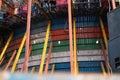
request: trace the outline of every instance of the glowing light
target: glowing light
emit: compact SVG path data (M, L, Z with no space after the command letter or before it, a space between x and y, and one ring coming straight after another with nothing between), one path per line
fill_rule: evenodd
M59 44L62 42L58 41L58 45Z
M96 43L97 44L100 42L97 40Z

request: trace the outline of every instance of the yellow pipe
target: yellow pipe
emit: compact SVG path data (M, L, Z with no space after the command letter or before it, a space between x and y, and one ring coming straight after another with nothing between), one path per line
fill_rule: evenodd
M35 72L35 67L32 67L31 73Z
M101 61L101 66L103 75L106 76L107 74L104 67L103 63Z
M52 67L51 73L53 73L55 69L55 64L53 64Z
M74 32L74 73L77 74L78 73L78 69L77 56L77 52L75 51L77 51L76 38L76 20L74 18L73 24L74 28L73 26L74 30L73 28Z
M14 72L19 58L20 56L20 54L23 48L24 44L26 40L26 33L25 33L21 43L20 48L19 48L14 62L11 70L12 74Z
M7 43L6 43L4 48L0 56L0 62L7 49L11 40L12 40L13 34L13 32L12 32L7 41Z
M105 31L103 22L101 16L100 18L100 22L102 33L104 40L106 48L107 52L108 50L108 44L107 37Z
M46 35L45 39L44 46L42 54L41 62L40 63L39 74L42 74L43 72L43 68L45 60L46 55L46 51L48 42L50 30L51 22L49 20L48 23Z

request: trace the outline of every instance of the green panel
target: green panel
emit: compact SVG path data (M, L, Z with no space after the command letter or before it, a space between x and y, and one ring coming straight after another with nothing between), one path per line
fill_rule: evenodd
M60 47L53 47L53 48L52 52L56 52L67 51L69 50L69 46L64 46Z
M32 50L41 49L43 48L44 44L45 43L42 43L38 44L33 44L32 46ZM25 52L25 48L24 49L23 47L22 52ZM48 48L50 45L50 43L48 43Z
M53 46L60 46L69 45L69 40L63 40L61 41L55 41L53 42ZM59 44L59 42L60 42L60 43Z
M100 45L78 45L77 48L77 50L89 50L100 49Z
M38 55L42 54L43 49L39 49L35 50L32 50L31 55L31 56L36 55ZM20 58L23 58L25 56L25 52L22 52L20 56ZM46 53L48 53L49 49L48 47Z
M89 50L100 49L100 45L96 45L98 44L94 45L77 45L77 50ZM53 48L52 52L56 52L65 51L69 51L69 46L64 46L60 47L53 47Z
M94 38L96 39L92 38L94 39L77 39L77 50L91 50L89 49L93 50L96 49L100 49L100 44L98 44L100 43L96 44L96 41L101 42L99 40L101 39ZM61 40L59 45L59 42L59 41L54 41L53 44L53 48L52 52L58 52L65 51L69 51L69 40L63 40L62 42ZM36 55L41 54L43 49L44 43L38 43L40 44L36 44L32 45L32 50L31 55ZM25 49L26 48L23 48L21 53L20 58L24 57L25 53L24 55ZM13 52L14 51L9 51L11 52L7 53L7 56L10 56ZM47 52L48 52L50 44L51 43L48 43Z
M96 44L96 41L100 42L100 39L94 38L92 39L77 39L77 44L83 44L81 45L86 44Z
M83 45L84 44L96 44L96 41L100 42L100 39L96 38L92 38L94 39L77 39L77 46L79 44ZM69 45L69 40L61 40L63 41L55 41L53 42L53 46L60 46ZM58 43L60 42L60 44Z
M92 44L96 44L96 41L100 42L100 39L94 38L96 39L92 38L94 39L77 39L77 45L81 45ZM54 41L53 43L53 47L60 47L65 46L69 46L69 40L64 40L60 41L60 43L59 45L59 41ZM41 49L43 48L44 44L45 43L41 43L37 44L33 44L32 46L32 50ZM50 42L48 42L48 49L50 45ZM23 53L25 50L25 48L23 48L22 51Z

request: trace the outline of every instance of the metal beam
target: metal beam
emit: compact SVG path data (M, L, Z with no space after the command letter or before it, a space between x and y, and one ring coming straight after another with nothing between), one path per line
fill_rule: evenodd
M73 56L73 42L72 38L73 40L72 33L72 12L71 8L72 10L71 5L71 0L68 0L68 13L69 27L69 37L70 51L70 66L71 70L70 68L72 75L74 73L74 69Z
M11 57L4 70L5 71L7 71L14 58L16 54L16 50L15 49Z
M22 19L22 18L17 15L15 15L12 13L10 13L11 15L15 17L23 23L26 23L26 21ZM13 12L15 8L9 4L4 0L2 0L4 4L5 4L12 9L13 9Z
M2 52L0 56L0 62L7 49L13 37L13 32L12 32L9 37L6 43Z
M15 59L11 70L12 74L14 72L19 58L24 45L26 40L26 32L23 37L22 41L20 45L20 48L19 48Z
M42 55L41 62L40 63L39 74L42 74L43 72L43 68L45 60L47 47L48 42L49 38L50 31L51 23L49 20L48 23L46 34L44 45Z
M99 14L102 15L103 12L106 7L106 6L109 2L109 0L105 0L104 4L103 5Z
M46 62L45 69L44 73L47 74L48 73L48 69L50 60L52 49L52 43L51 41L50 46L47 58Z
M2 2L12 9L15 9L13 5L12 7L11 5L6 2L8 1L2 0Z
M29 53L30 39L30 34L31 20L31 10L32 4L32 0L28 0L28 6L27 19L27 25L26 36L26 40L25 53L25 60L24 69L27 73L28 69L28 58L30 53Z
M22 18L17 15L12 15L15 17L20 21L25 24L26 24L26 21L22 19Z
M48 14L45 12L45 10L41 7L41 4L40 4L41 2L38 2L38 0L36 0L34 2L37 6L39 9L43 14L46 17L47 20L50 20L49 16L48 16ZM40 1L40 0L39 1Z

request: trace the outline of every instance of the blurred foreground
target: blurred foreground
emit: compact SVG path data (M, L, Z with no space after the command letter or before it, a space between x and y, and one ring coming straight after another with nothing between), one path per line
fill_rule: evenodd
M92 73L88 74L83 74L75 75L71 75L67 73L65 74L64 72L63 74L61 73L52 74L44 75L31 74L23 73L15 73L13 74L5 72L4 73L0 73L0 80L120 80L120 76L118 75L104 76L101 74L90 74Z

